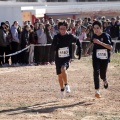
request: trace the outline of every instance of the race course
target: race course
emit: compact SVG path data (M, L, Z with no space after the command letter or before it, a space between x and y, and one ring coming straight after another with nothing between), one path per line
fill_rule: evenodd
M107 74L109 83L109 88L106 90L104 89L102 80L100 81L101 93L102 98L98 99L94 97L95 93L93 79L93 74L91 56L87 57L82 57L81 60L73 60L68 70L69 80L69 84L71 88L71 93L66 95L65 99L60 99L60 90L54 65L38 66L12 67L8 67L0 68L0 120L120 120L120 54L113 54L111 58L111 62L109 64L108 70Z

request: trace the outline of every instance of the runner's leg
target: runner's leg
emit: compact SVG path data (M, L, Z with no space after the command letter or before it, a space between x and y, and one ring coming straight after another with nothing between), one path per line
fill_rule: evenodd
M68 79L67 68L69 67L69 63L67 64L66 62L65 66L63 66L61 67L61 71L63 79L65 86L65 90L68 94L69 93L71 92L70 87L68 84Z
M63 78L62 74L59 74L58 76L59 84L61 89L64 89L64 85Z
M63 79L65 85L67 85L68 75L67 76L67 71L65 66L62 66L61 68L61 72Z

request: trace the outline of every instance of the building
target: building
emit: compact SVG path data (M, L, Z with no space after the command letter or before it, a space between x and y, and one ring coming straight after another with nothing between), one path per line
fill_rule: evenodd
M50 17L52 17L55 19L59 18L63 19L69 17L74 19L86 17L90 17L93 18L103 16L107 16L109 17L116 16L120 15L120 2L100 2L100 1L107 1L105 0L98 0L99 2L87 2L87 1L91 1L89 0L85 0L86 2L85 2L72 2L77 0L66 0L70 2L55 2L59 0L54 0L54 2L43 2L47 0L36 0L36 2L27 2L27 1L27 0L8 0L5 3L5 0L0 2L0 22L4 21L9 20L11 24L12 24L14 20L16 20L22 25L23 22L27 20L29 20L33 22L34 24L35 19L38 18L45 17L46 19ZM17 1L21 1L21 2L16 2ZM31 1L33 0L28 0L28 1ZM23 1L25 1L26 1L26 2L22 2Z
M114 1L112 2L118 1L120 0L1 0L0 1L7 1L20 2L42 2L40 1L45 2L109 2L110 1L110 2Z

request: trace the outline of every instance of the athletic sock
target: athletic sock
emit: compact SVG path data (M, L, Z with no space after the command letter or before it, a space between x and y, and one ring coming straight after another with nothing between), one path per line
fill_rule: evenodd
M65 88L61 89L61 92L65 91L64 90L64 89Z
M67 85L69 84L65 84L65 86Z
M100 94L100 90L96 90L96 93L99 94Z

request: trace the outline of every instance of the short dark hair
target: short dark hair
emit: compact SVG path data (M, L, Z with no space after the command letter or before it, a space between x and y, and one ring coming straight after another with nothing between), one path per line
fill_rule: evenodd
M95 21L94 23L93 21L92 27L94 27L94 25L98 25L101 29L102 27L102 23L99 21Z
M88 18L88 21L91 21L91 18Z
M86 18L85 16L84 20L88 20L87 16Z
M60 28L60 26L66 26L66 28L68 28L68 24L66 20L62 20L64 21L60 21L58 24L58 28Z
M34 26L32 25L30 25L30 27L33 31L34 30Z
M1 22L1 26L3 25L7 25L6 24L5 22Z
M112 17L111 20L116 20L116 18L114 17Z

